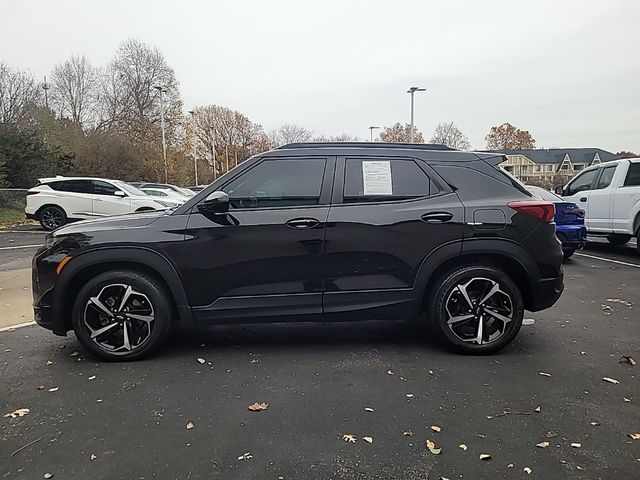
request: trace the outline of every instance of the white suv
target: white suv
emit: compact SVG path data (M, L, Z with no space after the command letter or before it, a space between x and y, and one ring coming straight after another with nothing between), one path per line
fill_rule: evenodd
M25 214L27 218L38 220L45 230L54 230L70 221L135 212L158 210L179 205L180 202L168 199L161 199L149 197L145 193L122 181L83 177L57 177L39 179L38 185L27 191Z

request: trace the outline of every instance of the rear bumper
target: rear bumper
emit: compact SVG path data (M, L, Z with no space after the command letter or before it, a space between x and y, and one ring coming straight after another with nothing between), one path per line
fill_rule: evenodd
M573 248L578 249L583 247L586 242L586 229L584 225L558 225L556 228L556 235L561 242L564 249L569 248Z
M531 283L531 296L532 300L528 309L533 312L542 310L553 306L560 297L564 289L563 274L554 278L543 278Z

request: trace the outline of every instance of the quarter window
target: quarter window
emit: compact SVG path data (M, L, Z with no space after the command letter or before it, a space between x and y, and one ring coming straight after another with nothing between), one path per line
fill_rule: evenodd
M230 197L230 206L235 209L250 208L274 208L292 206L318 205L320 201L320 194L325 170L326 158L300 158L298 159L289 159L265 160L236 179L225 185L223 189Z
M602 189L606 188L610 185L614 175L617 166L612 166L604 168L595 188L598 189Z
M626 178L625 179L624 186L640 186L640 162L636 162L634 163L630 163Z
M594 179L597 173L597 170L591 170L583 173L575 178L567 187L567 191L566 195L569 196L582 191L591 190L591 186Z
M425 172L412 160L362 159L346 159L344 193L344 202L347 203L398 200L402 200L427 196L437 193L437 189Z

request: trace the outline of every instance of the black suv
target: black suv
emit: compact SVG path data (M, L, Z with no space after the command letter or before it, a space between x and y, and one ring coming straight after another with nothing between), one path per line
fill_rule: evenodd
M520 183L497 166L507 158L498 154L461 152L437 145L364 143L313 143L289 145L252 157L173 210L126 215L72 224L50 233L32 261L35 320L60 336L73 329L84 348L106 360L135 360L149 353L165 340L174 321L204 325L235 322L342 321L381 319L415 319L428 322L447 343L461 352L491 353L507 345L519 331L525 310L536 311L552 306L563 292L562 247L554 234L554 204L533 199Z

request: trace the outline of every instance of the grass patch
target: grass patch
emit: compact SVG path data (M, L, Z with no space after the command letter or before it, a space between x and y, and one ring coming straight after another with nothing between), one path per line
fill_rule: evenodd
M5 227L27 223L31 223L31 221L26 220L24 210L16 208L0 208L0 227Z

